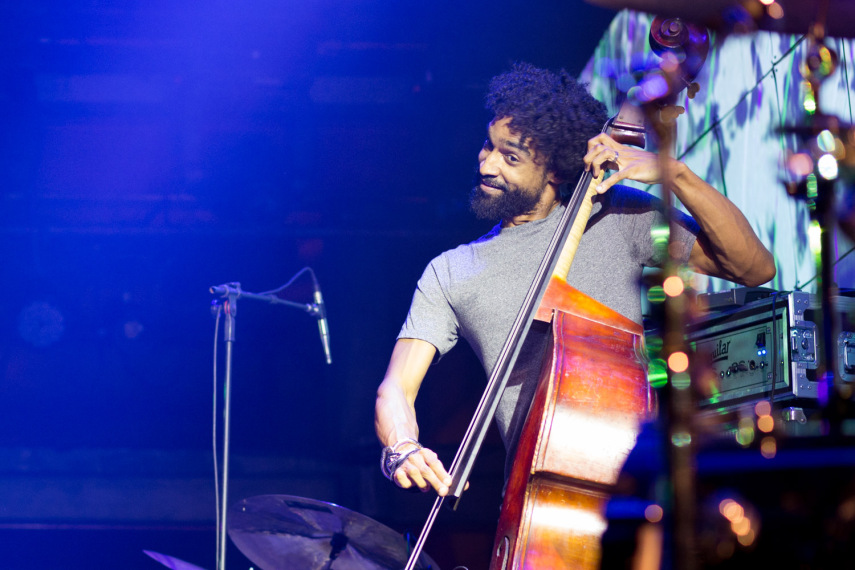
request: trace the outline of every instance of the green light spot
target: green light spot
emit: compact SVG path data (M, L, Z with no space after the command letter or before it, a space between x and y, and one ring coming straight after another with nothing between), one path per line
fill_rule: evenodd
M741 428L736 431L736 440L740 445L744 446L748 446L753 442L754 438L754 428Z
M834 151L836 146L835 143L835 137L830 131L826 129L821 132L817 137L816 142L819 149L826 153L830 153Z
M652 303L660 303L664 302L666 297L663 287L659 285L656 285L649 288L647 295L648 300Z
M660 243L664 242L667 243L670 233L668 225L664 224L659 224L651 229L651 235L653 239L654 243Z
M808 242L811 251L818 263L822 248L821 244L822 228L817 220L812 220L808 227Z
M737 429L735 435L736 441L743 446L748 446L753 442L755 435L753 418L745 417L739 420Z
M817 197L818 191L817 179L816 174L812 173L807 176L806 182L807 184L807 197L810 199L814 199Z
M685 372L673 374L671 381L674 388L681 390L689 388L691 384L690 375Z
M692 440L691 435L687 432L677 432L672 435L671 440L672 444L676 447L684 447L690 445Z
M651 229L651 236L656 254L664 258L667 254L667 246L669 241L670 229L667 224L659 224Z
M666 362L662 359L654 359L650 361L648 368L648 383L655 388L663 388L667 383L668 379Z
M805 110L808 114L813 115L816 111L817 107L815 98L812 92L808 91L805 95L803 99L803 106Z
M820 50L820 54L821 62L819 70L820 77L827 77L833 72L835 67L833 59L830 51L827 47L823 46Z
M709 400L711 404L718 404L721 399L721 393L718 386L712 382L708 388L710 391L710 395ZM725 410L720 410L718 411L722 412Z
M649 352L656 354L660 352L664 344L663 338L658 335L650 335L645 338L646 344Z

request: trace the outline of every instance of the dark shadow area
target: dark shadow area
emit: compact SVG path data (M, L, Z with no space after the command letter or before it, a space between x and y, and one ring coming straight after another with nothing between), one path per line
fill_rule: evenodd
M432 498L399 492L377 470L379 448L373 433L373 398L419 275L433 255L484 233L491 225L475 221L466 208L469 184L488 118L481 102L488 79L518 60L579 73L613 14L580 2L533 4L514 0L489 6L335 1L294 4L268 0L246 4L122 0L118 2L34 2L0 7L8 32L0 99L0 210L5 298L0 307L0 532L2 568L156 568L141 549L155 550L212 569L215 537L211 445L213 383L214 322L208 286L235 281L254 293L277 288L305 265L315 269L329 314L333 365L324 365L315 319L297 310L239 300L232 391L233 498L280 492L336 502L399 530L418 533ZM427 548L442 567L482 568L498 513L504 450L493 435L459 512L443 514ZM468 348L460 348L433 368L418 403L424 437L449 462L484 386L484 374ZM311 301L311 281L302 278L281 296L296 302ZM250 566L233 548L228 562L237 569ZM223 348L221 331L218 367L222 383Z

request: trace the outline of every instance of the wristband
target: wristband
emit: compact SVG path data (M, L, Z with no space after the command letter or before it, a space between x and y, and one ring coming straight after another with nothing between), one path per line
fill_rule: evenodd
M381 455L381 470L386 478L391 480L395 472L412 455L424 448L418 441L411 438L405 438L397 442L393 445L384 448ZM396 450L407 444L412 444L416 446L415 448L402 454Z

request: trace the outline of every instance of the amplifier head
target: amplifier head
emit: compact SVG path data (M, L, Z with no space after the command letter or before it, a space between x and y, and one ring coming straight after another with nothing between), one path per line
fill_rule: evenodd
M728 410L763 398L798 405L817 406L820 384L816 377L817 361L821 354L819 333L817 325L821 313L818 298L806 292L780 292L765 290L769 292L760 298L708 314L688 328L687 337L697 355L706 360L714 376L700 388L699 407ZM840 332L837 336L837 355L836 372L843 382L855 382L855 298L842 295L836 298L836 308L840 316ZM729 292L716 294L716 303L728 299L750 299L758 296Z

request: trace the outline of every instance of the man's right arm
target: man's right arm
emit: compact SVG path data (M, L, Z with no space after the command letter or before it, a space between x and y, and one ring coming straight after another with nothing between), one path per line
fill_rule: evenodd
M422 340L402 338L396 342L384 379L379 388L375 408L375 431L382 445L391 446L408 438L418 441L418 428L414 405L420 386L437 350L432 344ZM399 486L406 489L414 485L423 491L433 488L441 497L447 494L451 479L434 452L426 447L410 456L393 474L393 481ZM406 443L397 447L396 452L405 453L415 448L414 444Z

